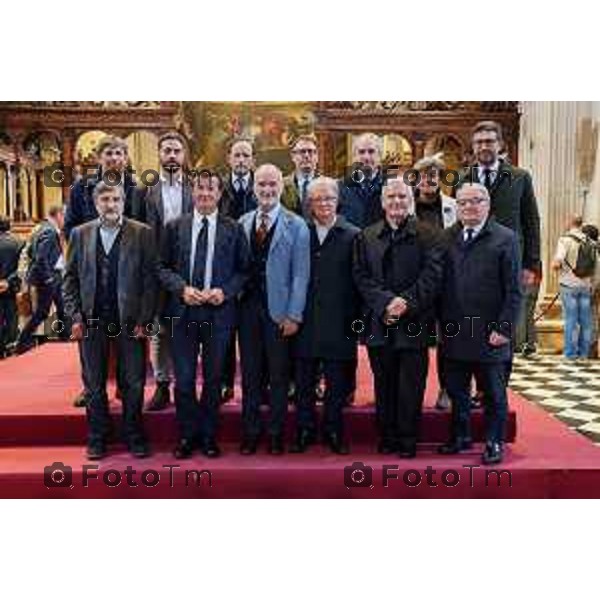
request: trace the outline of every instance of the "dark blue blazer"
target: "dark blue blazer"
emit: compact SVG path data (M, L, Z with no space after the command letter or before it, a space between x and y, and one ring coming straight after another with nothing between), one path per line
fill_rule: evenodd
M236 326L237 318L237 298L248 278L250 269L250 249L242 226L228 217L219 215L217 220L212 277L212 288L222 288L225 296L225 302L219 307L207 306L212 315L212 325L217 329L228 330ZM182 299L183 289L190 284L190 267L193 214L185 214L178 219L167 224L162 240L159 273L160 284L168 295L162 316L169 318L183 318L187 308Z
M462 227L459 223L446 231L447 249L440 306L441 314L441 332L440 339L443 354L450 359L478 362L503 362L510 360L512 353L511 342L496 349L488 343L490 331L495 330L510 337L516 326L522 299L520 279L520 251L517 235L511 230L499 224L492 217L472 243L466 244L463 240Z
M34 234L32 241L32 254L27 275L27 280L30 285L38 286L43 286L52 283L55 275L55 266L62 253L62 249L60 235L55 228L53 224L45 220Z
M358 184L348 178L338 181L340 195L338 209L338 213L341 215L350 223L361 229L363 229L380 221L383 217L381 201L383 182L381 171L379 171L373 179L367 183Z

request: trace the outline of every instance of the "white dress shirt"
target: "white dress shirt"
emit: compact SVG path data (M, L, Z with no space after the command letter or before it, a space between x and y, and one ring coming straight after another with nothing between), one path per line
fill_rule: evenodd
M101 223L100 228L100 235L102 244L106 255L109 254L120 231L122 226L122 217L118 223L116 227L107 227Z
M472 241L477 237L485 225L485 221L476 226L466 226L465 224L463 231L463 239L465 242L468 241L468 230L472 230L473 232L471 240Z
M485 171L489 169L490 173L490 177L491 185L495 183L496 178L497 178L500 167L500 161L498 160L492 165L485 167L481 165L477 165L478 173L478 180L483 186L485 182Z
M316 229L317 236L319 241L319 244L322 245L326 238L330 230L332 229L336 222L335 217L329 225L321 225L318 221L314 221Z
M191 250L190 263L190 282L193 282L193 275L197 240L203 225L203 220L205 216L208 220L208 228L207 251L204 275L204 289L211 289L213 267L214 249L215 245L218 210L216 210L212 213L207 215L203 215L194 209L192 228Z
M237 192L241 191L238 189L239 185L239 179L241 178L234 173L232 173L231 176L232 185L235 191ZM243 187L244 191L248 191L250 184L250 173L248 173L241 177L243 183Z
M183 209L183 187L181 174L174 175L174 174L162 172L160 177L161 185L161 191L164 220L165 225L181 216Z

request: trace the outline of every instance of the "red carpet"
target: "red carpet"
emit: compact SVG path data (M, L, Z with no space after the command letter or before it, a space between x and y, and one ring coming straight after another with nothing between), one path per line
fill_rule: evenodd
M381 497L600 497L600 450L589 441L517 395L511 393L510 439L514 438L518 421L518 437L508 448L506 461L501 467L511 473L502 475L499 486L494 475L489 475L486 486L486 470L480 466L479 449L471 454L455 458L439 457L433 444L447 438L448 416L430 408L436 394L435 375L432 371L428 387L419 457L412 461L380 456L374 452L374 440L371 377L365 358L361 360L357 405L347 410L348 429L352 442L352 456L334 458L319 447L302 456L269 457L263 451L255 457L242 457L236 452L239 433L239 405L233 404L224 407L220 438L225 452L221 459L212 462L198 455L176 468L164 466L177 464L170 451L175 435L173 411L147 416L147 429L155 450L154 457L141 461L133 459L119 447L91 473L99 476L83 485L85 414L71 405L80 388L77 353L74 345L48 344L26 355L0 362L0 480L0 497L205 497L209 498L284 497L314 498ZM372 487L345 487L344 467L359 460L372 469ZM45 487L44 467L60 461L72 469L72 481L65 487ZM211 486L206 473L197 487L192 479L186 486L185 469L211 469ZM116 487L101 481L110 468L120 472L121 483ZM383 464L399 466L390 474L398 477L383 485ZM475 433L481 439L481 415L475 415ZM128 476L124 472L129 465L137 472ZM141 481L142 471L155 470L146 474L146 480ZM369 473L366 468L364 483L368 483Z

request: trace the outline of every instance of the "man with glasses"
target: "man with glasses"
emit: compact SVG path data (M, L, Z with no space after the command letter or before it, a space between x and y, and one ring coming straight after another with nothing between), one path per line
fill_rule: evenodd
M450 441L439 448L440 454L451 455L471 450L472 442L470 427L470 391L472 378L477 372L485 400L486 443L482 459L484 464L497 464L503 460L503 447L508 408L507 395L508 379L506 365L512 358L511 338L516 324L522 299L520 281L521 274L520 251L516 234L491 217L490 196L485 185L468 183L460 188L457 195L458 223L446 232L447 244L442 291L440 298L441 328L441 350L445 363L445 380L448 393L452 401L452 431Z
M318 159L317 138L313 135L302 135L295 139L291 147L291 158L295 166L295 172L284 178L284 191L282 197L282 204L291 211L307 219L311 218L310 206L308 200L308 187L313 180L318 177L317 169Z

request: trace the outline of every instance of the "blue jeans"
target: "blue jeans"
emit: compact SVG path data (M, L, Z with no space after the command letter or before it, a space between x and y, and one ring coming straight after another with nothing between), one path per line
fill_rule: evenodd
M565 323L564 336L564 356L569 359L580 358L588 358L593 334L593 324L591 300L591 289L582 287L572 287L560 286L561 298Z

